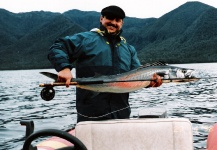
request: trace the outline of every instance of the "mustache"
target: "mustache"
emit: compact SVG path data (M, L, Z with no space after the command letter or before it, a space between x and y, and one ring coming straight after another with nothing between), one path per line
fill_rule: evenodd
M117 28L117 26L111 23L107 23L107 26L111 26Z

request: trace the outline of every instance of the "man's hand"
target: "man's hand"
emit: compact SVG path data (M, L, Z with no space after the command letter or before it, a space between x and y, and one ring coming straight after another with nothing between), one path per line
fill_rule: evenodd
M152 78L152 80L149 85L148 87L157 87L161 86L163 82L162 81L161 77L155 73Z
M73 77L70 69L68 68L66 68L62 70L58 73L58 81L61 82L65 82L66 83L66 87L69 87L72 77Z

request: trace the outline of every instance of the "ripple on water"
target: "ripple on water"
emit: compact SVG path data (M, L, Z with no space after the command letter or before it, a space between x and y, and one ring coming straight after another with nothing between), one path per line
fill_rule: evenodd
M30 119L35 121L35 130L46 129L44 128L68 129L75 125L76 121L75 96L75 87L66 88L60 87L55 87L56 95L52 101L43 101L40 97L41 88L37 84L52 81L38 73L42 71L56 72L52 70L20 70L16 71L1 71L0 76L1 79L0 84L0 106L0 147L4 149L13 150L21 149L24 139L25 131L25 127L20 125L20 120L25 119ZM189 119L192 123L194 139L194 145L196 149L206 148L206 140L209 128L217 121L217 79L204 79L196 82L179 84L175 83L165 84L158 88L146 88L130 93L130 100L129 102L132 109L131 116L138 116L138 111L145 107L165 107L169 117L184 117ZM183 64L183 66L202 70L201 76L217 76L216 63L211 68L209 64Z

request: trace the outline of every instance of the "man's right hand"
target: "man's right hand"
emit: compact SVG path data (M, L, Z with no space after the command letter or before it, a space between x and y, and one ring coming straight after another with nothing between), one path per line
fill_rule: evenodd
M61 82L65 82L66 83L66 87L69 87L71 80L73 77L70 69L68 68L66 68L62 70L58 73L58 81Z

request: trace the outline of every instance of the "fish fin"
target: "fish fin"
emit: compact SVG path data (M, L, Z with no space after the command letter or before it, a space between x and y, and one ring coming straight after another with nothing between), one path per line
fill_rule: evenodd
M155 66L165 66L169 64L162 61L158 61L158 62L151 63L147 63L143 65L144 67Z
M163 76L168 75L164 72L157 72L155 73L161 77L165 77Z
M144 68L152 66L167 66L169 64L161 61L158 62L151 63L147 63L139 67L140 68Z
M58 75L53 73L47 72L40 72L40 74L41 74L48 77L49 78L53 79L54 80L56 81L54 82L58 82ZM72 78L71 81L72 82L76 82L76 78Z
M40 72L40 74L47 76L47 77L55 80L56 82L58 78L58 75L53 73L47 72Z
M100 93L101 92L96 92L92 91L92 95L91 98L93 98L99 95Z

